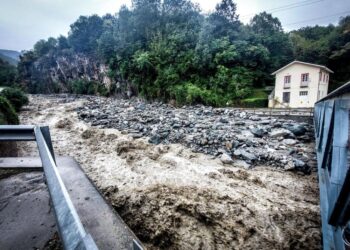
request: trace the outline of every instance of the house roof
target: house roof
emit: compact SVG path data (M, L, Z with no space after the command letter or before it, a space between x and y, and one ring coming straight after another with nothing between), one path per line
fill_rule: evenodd
M271 74L272 75L274 75L288 67L294 64L300 64L304 65L309 66L320 68L324 70L329 72L330 73L334 73L334 72L325 66L316 64L308 63L300 61L299 61L296 60L292 62L279 69Z

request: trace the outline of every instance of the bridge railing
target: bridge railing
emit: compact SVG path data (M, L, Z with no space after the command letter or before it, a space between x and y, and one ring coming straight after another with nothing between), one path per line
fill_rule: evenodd
M45 126L41 127L37 126L24 126L0 125L0 141L36 141L38 147L49 192L55 213L57 223L59 232L64 248L69 250L80 249L94 250L98 249L93 239L85 230L83 226L66 188L57 169L50 135L49 128Z
M350 99L331 99L316 104L314 118L316 145L317 158L319 181L322 224L323 242L324 249L344 249L348 242L346 233L349 228L348 223L350 219L350 181L349 158L349 123Z

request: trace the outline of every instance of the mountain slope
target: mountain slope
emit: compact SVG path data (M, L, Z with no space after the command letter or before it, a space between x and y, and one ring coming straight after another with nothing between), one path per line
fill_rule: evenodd
M21 53L17 51L10 50L0 49L0 58L5 61L13 65L17 65L17 64L19 61L19 57Z

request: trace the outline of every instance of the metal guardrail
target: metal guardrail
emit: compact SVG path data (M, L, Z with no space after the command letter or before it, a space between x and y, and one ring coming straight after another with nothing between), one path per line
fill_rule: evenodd
M291 108L285 107L287 108L235 108L235 110L239 110L247 112L253 114L258 115L271 116L269 117L278 116L292 116L309 117L313 117L314 115L314 109L312 108Z
M68 250L79 249L94 250L98 249L90 234L86 232L82 224L65 186L57 169L49 129L47 126L22 126L0 125L0 141L36 141L39 151L48 188L53 205L58 226L60 237L63 243L64 248Z
M349 164L350 160L349 147L350 117L350 99L340 99L325 100L316 104L314 118L316 145L317 159L319 180L321 209L323 242L323 249L333 249L341 250L350 248L349 240L350 236L350 229L349 225L350 217L350 171Z

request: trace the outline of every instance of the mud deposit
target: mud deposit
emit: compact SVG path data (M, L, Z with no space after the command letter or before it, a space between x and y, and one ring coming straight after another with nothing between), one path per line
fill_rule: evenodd
M149 144L147 138L136 139L129 135L114 129L92 127L88 124L78 119L76 109L82 107L87 100L44 96L32 96L30 104L21 114L21 124L46 124L50 126L54 147L56 154L73 156L82 166L88 175L143 242L148 249L321 249L321 230L317 178L315 173L305 175L299 172L292 172L265 166L257 166L249 170L233 165L224 165L218 158L200 153L195 153L179 144L161 145ZM34 143L20 144L21 155L38 155Z

